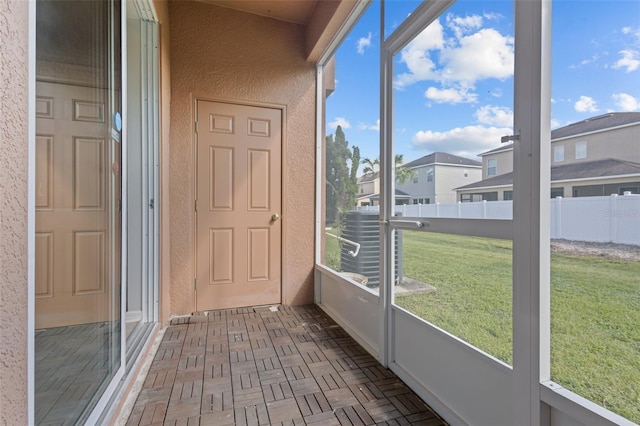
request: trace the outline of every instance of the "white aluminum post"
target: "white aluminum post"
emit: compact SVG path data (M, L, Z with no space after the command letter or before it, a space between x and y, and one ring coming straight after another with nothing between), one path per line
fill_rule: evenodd
M513 243L513 417L514 424L537 426L549 423L548 410L544 410L540 397L540 382L549 378L550 354L549 350L550 322L549 268L550 150L550 78L551 2L544 0L515 2L514 134L516 138L514 142Z
M381 39L380 60L380 185L380 206L379 210L380 228L380 270L379 274L380 280L379 293L381 321L380 330L380 362L386 368L393 359L390 352L393 345L392 338L391 309L392 301L392 288L391 284L393 272L391 255L393 255L392 238L392 230L387 221L393 216L392 195L389 190L393 187L393 119L392 102L393 54L385 48L384 37L384 0L381 0L381 8L380 35Z

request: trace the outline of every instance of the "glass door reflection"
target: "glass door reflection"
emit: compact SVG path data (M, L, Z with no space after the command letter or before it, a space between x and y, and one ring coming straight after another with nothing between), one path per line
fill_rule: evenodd
M35 417L37 424L79 423L88 416L120 367L120 255L120 198L121 186L120 157L121 129L113 119L121 108L120 59L120 3L112 1L41 1L37 3L36 164L36 291Z

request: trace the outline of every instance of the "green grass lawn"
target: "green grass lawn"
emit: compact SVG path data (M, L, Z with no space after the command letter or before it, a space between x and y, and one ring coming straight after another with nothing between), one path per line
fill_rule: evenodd
M551 262L552 379L567 388L640 424L640 262L624 262L597 257L575 256L552 253ZM404 276L433 285L437 290L432 293L396 296L396 304L453 334L508 364L512 364L512 254L510 241L409 231L403 231ZM330 255L335 248L327 246L327 258L339 262L339 257Z
M324 264L329 267L336 271L341 272L340 259L340 241L334 238L327 236L325 238L325 259ZM337 235L337 230L334 228L325 232L330 233L333 235Z

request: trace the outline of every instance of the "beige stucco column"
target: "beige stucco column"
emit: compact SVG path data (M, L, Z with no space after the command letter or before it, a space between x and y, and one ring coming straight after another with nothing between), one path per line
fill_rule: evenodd
M0 0L0 107L0 424L27 424L27 343L28 335L27 292L27 228L28 114L29 79L28 70L28 28L29 2L18 0Z

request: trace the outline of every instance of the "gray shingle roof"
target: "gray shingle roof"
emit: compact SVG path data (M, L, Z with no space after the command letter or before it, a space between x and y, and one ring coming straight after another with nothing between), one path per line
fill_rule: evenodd
M592 132L636 123L640 124L640 112L614 112L592 117L551 131L551 141L558 139ZM513 148L513 144L511 143L482 153L478 156L482 156Z
M424 156L403 165L403 167L412 168L436 163L469 166L474 166L481 167L482 163L478 161L446 153L439 152L435 152Z
M358 194L357 197L359 199L364 198L368 198L373 195L377 195L373 193L364 193L362 194Z
M509 150L513 148L513 143L508 143L510 144L503 145L488 151L486 151L480 154L477 155L479 156L484 156L490 154L497 153L497 152Z
M640 176L640 163L637 163L609 158L607 159L575 163L551 167L551 182L560 181L599 177L609 177L625 175L636 175ZM507 185L513 185L513 173L509 172L503 174L482 180L471 184L456 188L457 190L480 188Z
M411 195L405 192L398 189L395 189L395 195L396 197L405 198L410 198L411 196ZM380 194L373 194L370 198L374 199L378 199L380 196Z
M367 173L358 178L358 183L363 183L375 181L379 176L379 172L375 172L371 173Z
M594 117L553 130L552 129L551 136L552 140L591 132L629 124L636 123L640 123L640 112L613 112Z

